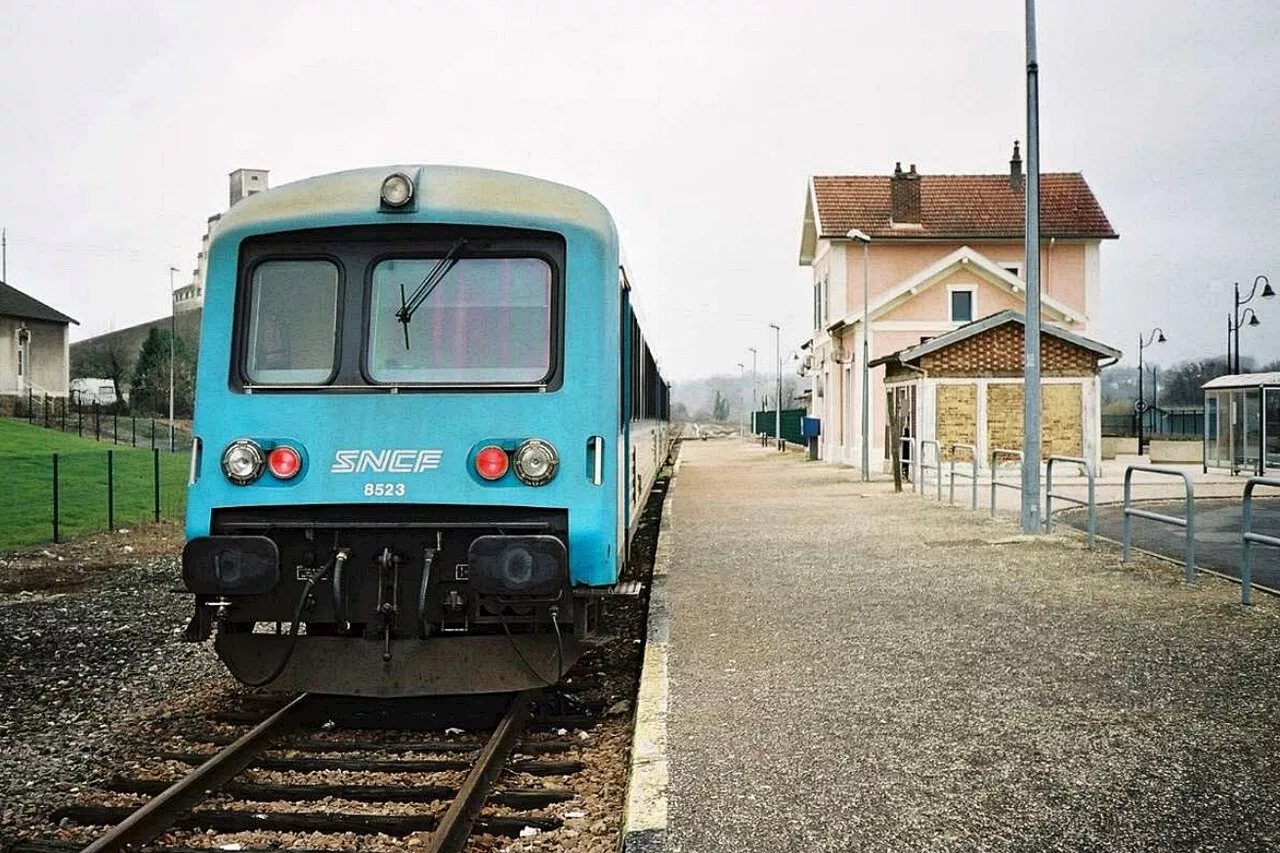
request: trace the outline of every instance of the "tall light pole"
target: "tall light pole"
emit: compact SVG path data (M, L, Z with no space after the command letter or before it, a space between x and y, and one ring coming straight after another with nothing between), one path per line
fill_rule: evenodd
M870 237L858 229L853 229L846 233L849 239L862 243L862 285L863 307L862 317L861 414L861 479L865 482L870 480L869 471L869 434L870 430L869 403L869 296L869 251Z
M752 355L752 406L751 427L754 435L756 426L754 419L754 415L758 408L758 391L757 368L757 359L758 351L754 346L748 348Z
M174 266L169 266L169 298L171 310L171 331L169 343L169 406L168 410L169 424L169 447L171 453L175 450L175 348L174 340L176 336L176 309L173 298L173 275L179 270Z
M1026 0L1025 28L1026 40L1027 179L1025 197L1025 238L1026 300L1024 347L1024 437L1022 479L1022 524L1024 535L1035 535L1041 532L1040 504L1041 433L1040 262L1039 237L1040 233L1038 91L1038 65L1036 47L1035 0Z
M769 323L770 327L775 330L775 355L777 375L775 406L775 435L778 451L785 450L785 445L780 431L781 413L782 383L782 363L780 351L780 325Z
M1146 408L1144 393L1144 386L1143 349L1155 343L1166 343L1166 338L1161 327L1155 327L1149 336L1139 335L1138 394L1139 398L1135 407L1138 415L1138 453L1141 454L1144 441L1145 414Z
M745 434L745 419L744 415L741 411L744 407L745 397L741 385L745 383L745 366L742 362L737 364L740 370L740 380L738 388L738 402L740 409L740 434Z
M1234 337L1235 350L1234 355L1234 365L1229 365L1230 372L1240 374L1240 345L1239 332L1247 313L1253 312L1253 319L1249 322L1249 326L1256 326L1260 324L1255 311L1250 308L1246 314L1241 313L1240 308L1258 296L1264 299L1269 299L1275 296L1268 279L1264 274L1256 277L1248 296L1241 300L1240 295L1240 287L1238 281L1234 285L1234 323L1230 327ZM1264 284L1261 293L1257 292L1259 283Z

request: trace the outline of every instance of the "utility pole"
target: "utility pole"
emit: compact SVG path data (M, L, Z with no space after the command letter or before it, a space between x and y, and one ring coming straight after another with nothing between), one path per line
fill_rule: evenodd
M777 374L777 391L775 401L775 437L779 451L785 450L785 445L780 432L782 388L782 363L780 349L780 325L769 323L770 327L775 330L775 351Z
M1022 524L1024 535L1041 534L1040 501L1041 433L1041 394L1040 335L1041 331L1039 225L1040 206L1039 187L1038 68L1036 45L1035 0L1026 0L1026 50L1027 168L1025 228L1026 304L1024 338L1024 454L1022 474Z
M7 229L0 229L0 281L7 281Z
M171 332L169 344L169 444L170 453L175 450L175 345L174 340L176 336L176 309L173 298L173 274L179 271L175 266L169 266L169 297L171 312Z
M757 368L757 350L754 346L748 348L752 355L752 405L751 428L754 435L756 426L754 416L758 408L758 391Z

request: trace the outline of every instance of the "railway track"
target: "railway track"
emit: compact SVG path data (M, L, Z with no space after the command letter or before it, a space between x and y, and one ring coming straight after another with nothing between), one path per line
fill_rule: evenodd
M190 765L195 769L175 780L115 776L102 787L111 795L150 796L143 806L73 805L56 810L52 817L60 825L112 827L91 842L43 839L21 840L7 846L6 853L107 853L144 850L156 853L187 853L207 845L183 839L235 833L307 833L381 835L399 839L418 834L414 844L426 853L464 851L473 832L502 836L539 833L561 826L558 818L528 813L576 798L574 791L556 787L494 788L504 771L541 776L569 776L583 769L581 762L554 758L577 744L552 740L521 742L529 725L536 690L513 695L484 743L463 739L422 740L407 733L369 739L335 739L342 731L307 736L303 729L328 716L327 699L303 693L272 712L241 736L189 734L190 751L158 751L155 760ZM480 815L486 803L502 808L502 814ZM255 853L254 845L240 844L230 849ZM433 780L433 775L452 780L465 773L461 783ZM358 808L335 806L334 801L358 804ZM277 845L265 843L258 849L265 853ZM306 807L324 800L324 808ZM222 747L211 752L197 747ZM420 834L431 833L425 844Z

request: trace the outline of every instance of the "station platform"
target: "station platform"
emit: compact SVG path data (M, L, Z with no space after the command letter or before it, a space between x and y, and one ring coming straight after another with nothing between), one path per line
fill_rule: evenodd
M667 499L672 518L664 520L665 695L650 707L665 707L666 824L661 847L670 851L1029 851L1254 850L1280 847L1280 740L1275 737L1280 688L1280 609L1270 597L1243 611L1236 586L1212 577L1184 586L1178 568L1145 557L1126 565L1110 545L1086 552L1078 535L1023 538L1012 520L895 492L890 481L859 483L857 472L731 439L687 442Z

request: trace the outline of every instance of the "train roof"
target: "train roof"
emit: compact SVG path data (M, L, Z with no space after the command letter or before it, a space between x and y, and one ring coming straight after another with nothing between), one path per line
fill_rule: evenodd
M484 224L512 221L531 228L577 227L591 231L608 240L617 240L613 219L603 204L586 192L550 181L514 173L462 166L402 164L355 169L303 179L248 196L226 212L216 226L218 231L279 227L299 228L298 220L314 220L315 227L350 219L396 223L405 214L380 212L380 191L384 178L399 171L414 178L416 186L416 215L406 217L412 221L466 222Z

